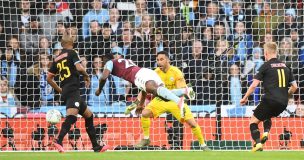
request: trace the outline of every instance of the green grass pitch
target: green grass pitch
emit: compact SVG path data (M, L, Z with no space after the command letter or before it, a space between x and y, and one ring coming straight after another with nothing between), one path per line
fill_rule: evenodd
M198 151L168 151L152 151L144 152L146 151L117 152L108 152L103 153L83 152L69 152L62 154L54 152L0 152L0 160L304 160L304 151L274 151L258 152L254 153L249 151L212 151L208 152Z

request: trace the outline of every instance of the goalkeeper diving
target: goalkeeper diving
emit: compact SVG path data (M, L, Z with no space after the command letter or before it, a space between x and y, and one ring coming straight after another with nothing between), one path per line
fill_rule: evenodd
M135 102L126 108L125 114L129 114L133 110L136 108L136 113L142 115L141 119L141 123L144 135L144 139L141 140L140 143L136 144L135 147L139 148L150 145L150 117L157 118L162 114L167 112L171 113L178 121L182 123L185 121L191 128L193 133L198 140L200 144L201 150L210 150L205 143L204 138L202 134L200 126L196 123L189 107L186 103L184 106L183 113L181 113L176 102L170 101L158 96L153 98L153 99L145 108L144 105L146 97L146 92L140 92ZM159 76L164 83L167 89L174 90L174 92L172 92L178 96L182 96L186 95L191 100L195 99L195 93L191 87L188 87L186 83L182 73L177 67L171 66L168 53L163 51L157 53L157 63L158 67L154 70ZM186 115L183 120L182 114Z

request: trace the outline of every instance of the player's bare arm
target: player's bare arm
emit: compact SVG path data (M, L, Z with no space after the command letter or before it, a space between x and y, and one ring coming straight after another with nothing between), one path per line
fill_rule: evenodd
M54 80L55 75L54 74L49 72L47 76L47 81L58 93L62 93L62 90L57 84Z
M76 63L75 65L78 72L84 76L85 77L83 77L85 82L85 86L88 88L90 85L90 78L84 67L79 63Z
M95 91L95 95L98 96L99 96L107 80L107 79L111 73L108 69L104 69L103 72L103 73L100 79L99 80L99 88Z
M142 110L143 111L145 103L145 98L146 100L147 93L143 91L141 91L138 95L137 100L139 100L139 103L136 108L136 111L135 111L137 115L141 114Z
M294 94L295 93L298 87L296 81L295 81L293 82L292 82L290 87L288 91L288 96L291 97L293 93Z
M240 101L240 102L241 105L245 105L247 103L248 99L249 96L254 92L255 88L259 85L260 81L261 80L254 79L252 83L247 91L245 95Z

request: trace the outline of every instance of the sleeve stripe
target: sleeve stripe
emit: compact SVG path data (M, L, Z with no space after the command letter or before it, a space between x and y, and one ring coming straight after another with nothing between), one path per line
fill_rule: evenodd
M76 64L81 62L81 60L77 61L74 63L75 66Z

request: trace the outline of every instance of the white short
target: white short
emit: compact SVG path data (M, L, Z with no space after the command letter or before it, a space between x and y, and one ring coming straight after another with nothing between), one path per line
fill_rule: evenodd
M155 81L158 85L164 84L163 82L156 72L150 69L144 68L142 68L136 73L135 78L135 85L141 90L146 91L146 89L145 85L147 81L151 81L151 80Z

